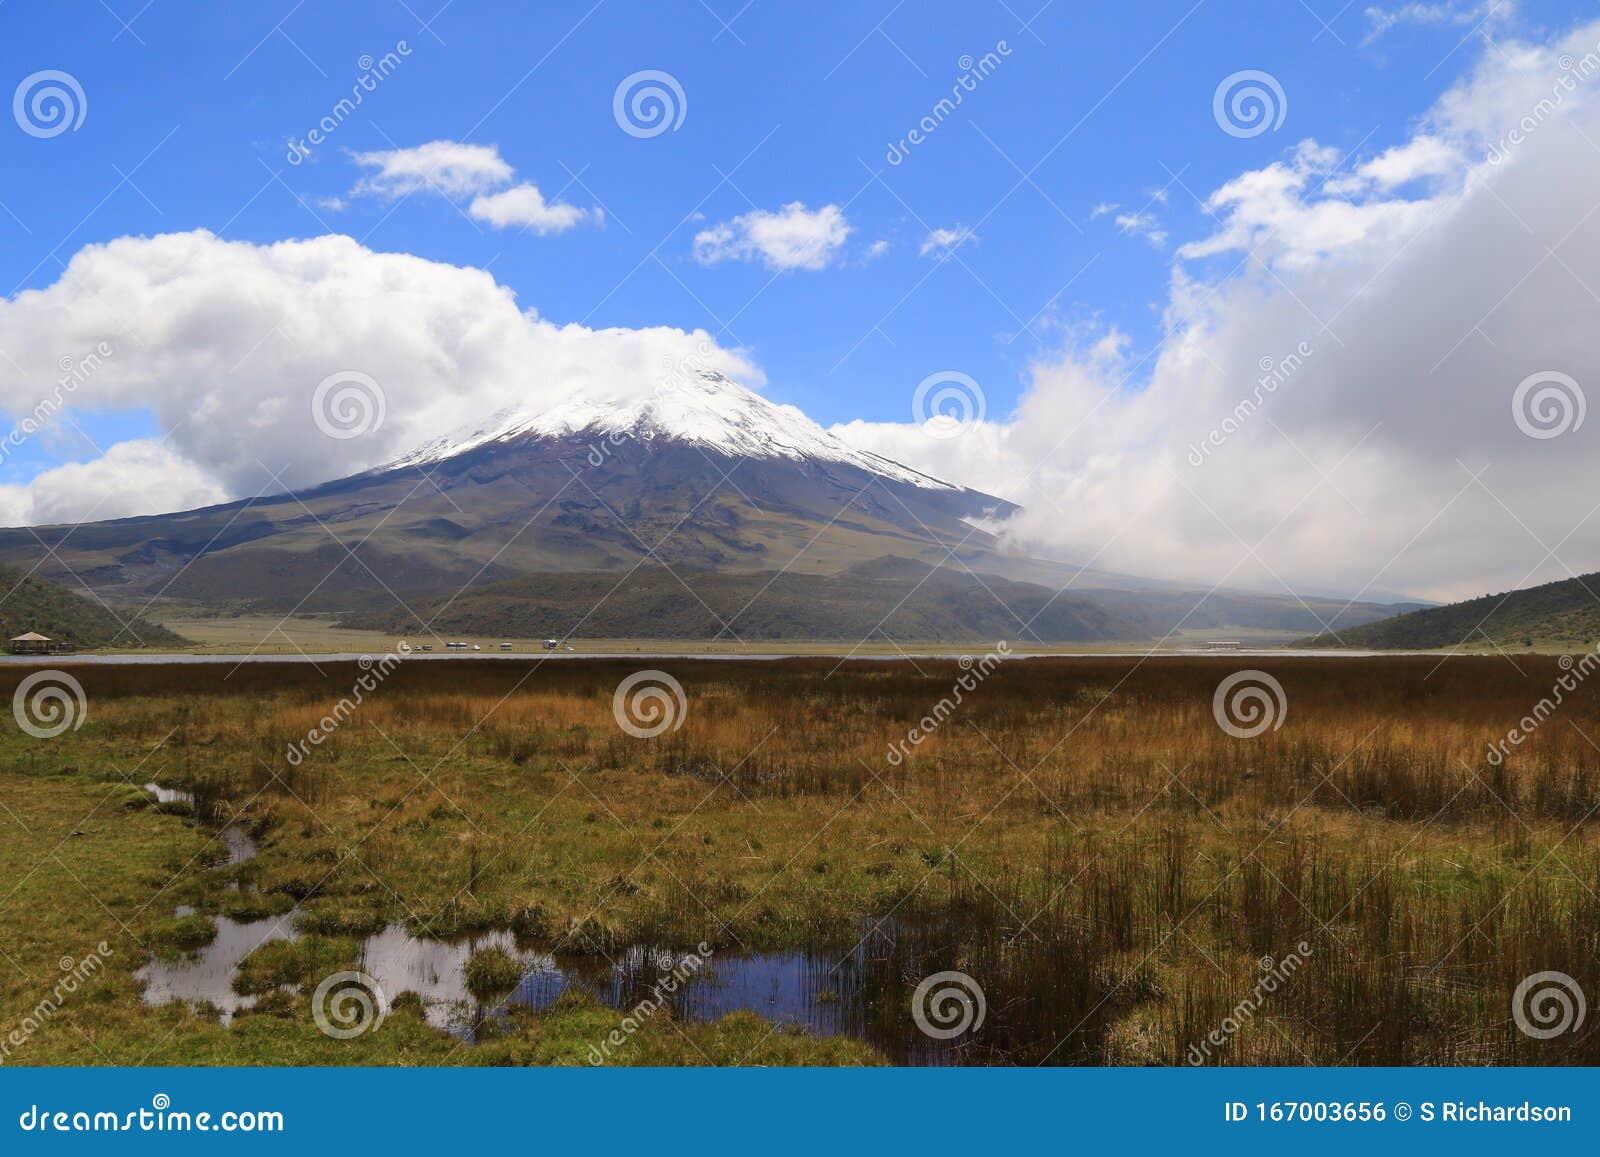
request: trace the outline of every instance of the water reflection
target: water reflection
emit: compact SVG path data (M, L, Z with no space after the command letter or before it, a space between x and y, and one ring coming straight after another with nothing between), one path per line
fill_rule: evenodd
M257 997L236 994L232 986L240 961L261 945L275 941L297 939L290 914L258 921L240 922L221 916L214 917L218 933L211 943L200 949L171 959L156 957L133 974L145 985L143 998L147 1005L157 1006L181 1000L195 1007L207 1002L220 1011L222 1024L230 1023L236 1011L254 1006ZM176 914L188 914L181 906Z
M560 957L519 944L508 930L455 939L418 938L396 923L362 941L358 967L373 977L391 1002L404 992L417 994L429 1025L472 1043L503 1028L511 1008L546 1009L570 988L584 991L623 1014L646 1001L661 999L679 1022L710 1021L741 1009L821 1035L843 1035L868 1042L901 1064L952 1064L966 1060L965 1041L934 1041L919 1031L910 1014L909 994L920 975L902 975L887 931L867 935L859 946L836 951L714 952L693 967L684 967L689 952L637 944L610 957ZM294 913L245 924L219 917L216 941L179 961L154 961L138 974L147 983L145 1002L156 1005L180 999L196 1005L205 1000L222 1011L224 1022L255 999L234 994L231 986L241 960L254 948L277 939L294 939ZM513 990L487 1002L468 992L465 964L476 951L497 947L519 962L524 972ZM660 982L676 969L681 982L665 997Z

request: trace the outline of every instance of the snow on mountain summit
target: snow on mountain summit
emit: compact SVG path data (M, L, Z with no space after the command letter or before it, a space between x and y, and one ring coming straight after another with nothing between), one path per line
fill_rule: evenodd
M851 447L791 405L776 404L714 371L702 371L644 398L632 401L600 402L578 395L544 411L501 410L484 422L432 440L382 468L389 469L434 463L488 444L519 438L572 439L632 438L689 444L736 458L806 460L849 465L892 480L941 491L960 488L873 453Z

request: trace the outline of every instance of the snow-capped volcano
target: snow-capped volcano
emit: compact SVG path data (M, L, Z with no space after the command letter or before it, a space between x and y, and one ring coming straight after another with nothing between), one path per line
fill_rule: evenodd
M639 400L609 403L576 396L544 411L501 410L484 422L433 439L381 468L388 470L442 461L489 444L523 438L600 441L610 439L661 440L700 447L736 459L781 459L845 464L888 479L927 489L952 491L962 489L886 458L851 447L791 405L776 404L716 372L703 371Z

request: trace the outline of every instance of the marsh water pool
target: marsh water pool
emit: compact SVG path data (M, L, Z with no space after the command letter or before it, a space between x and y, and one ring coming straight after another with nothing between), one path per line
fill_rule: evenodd
M912 1015L910 995L919 977L900 978L881 967L895 956L890 924L866 932L861 943L835 951L713 952L635 944L608 956L562 957L519 943L508 930L455 938L418 937L401 924L392 924L361 942L360 966L391 1004L401 993L415 993L428 1023L471 1045L502 1030L512 1008L544 1009L572 988L583 991L618 1011L619 1019L644 1002L661 999L678 1021L709 1021L741 1009L821 1036L843 1035L868 1042L901 1064L961 1064L966 1058L963 1042L928 1037ZM241 962L254 950L273 941L297 939L297 909L282 915L245 923L217 916L217 937L203 948L171 958L155 957L139 973L147 1005L176 1001L214 1007L225 1024L257 1001L233 990ZM465 966L475 951L503 950L521 965L522 976L512 989L490 1000L478 999L468 989ZM676 970L681 982L664 999L659 984Z

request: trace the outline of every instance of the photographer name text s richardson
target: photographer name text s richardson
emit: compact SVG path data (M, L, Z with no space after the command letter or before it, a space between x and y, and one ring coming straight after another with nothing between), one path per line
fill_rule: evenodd
M1571 1105L1535 1104L1526 1100L1514 1103L1456 1100L1411 1102L1300 1100L1248 1103L1236 1101L1223 1102L1223 1118L1230 1123L1246 1122L1332 1124L1405 1123L1409 1122L1459 1124L1530 1123L1549 1124L1572 1123Z

